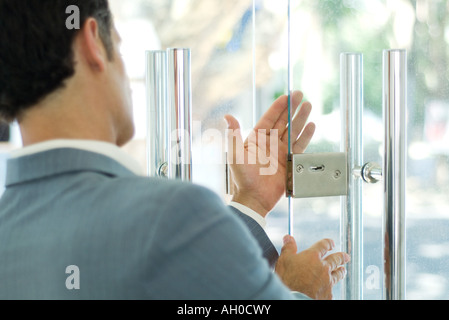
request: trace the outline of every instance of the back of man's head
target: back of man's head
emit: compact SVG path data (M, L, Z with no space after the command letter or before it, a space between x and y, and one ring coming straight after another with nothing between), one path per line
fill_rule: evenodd
M111 14L107 0L0 0L0 117L7 121L12 121L20 117L23 111L36 104L47 95L64 86L64 81L72 76L75 72L72 45L78 30L74 28L68 28L66 24L68 17L67 8L74 5L79 11L79 24L82 28L85 21L91 16L98 21L100 37L111 59L112 57L112 42L111 38L112 20Z

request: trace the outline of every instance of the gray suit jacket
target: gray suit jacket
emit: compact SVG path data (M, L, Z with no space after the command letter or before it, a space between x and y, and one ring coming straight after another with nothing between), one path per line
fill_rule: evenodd
M237 209L233 207L230 207L235 214L242 219L242 220L247 226L259 244L259 245L263 252L263 255L268 262L271 268L274 269L276 263L279 257L279 255L274 245L267 235L264 230L255 220L241 212Z
M294 296L271 270L260 247L245 224L213 193L204 188L186 183L138 177L114 160L103 155L75 149L66 148L52 150L9 160L5 192L0 200L0 299L258 299L276 299L307 298L302 295Z

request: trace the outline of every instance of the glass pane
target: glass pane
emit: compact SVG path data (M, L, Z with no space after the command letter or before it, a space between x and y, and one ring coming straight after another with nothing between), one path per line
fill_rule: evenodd
M123 39L122 51L132 81L134 96L135 119L138 129L134 140L124 148L138 156L145 164L145 141L146 137L144 75L145 65L144 50L163 50L173 47L185 47L191 49L192 63L193 116L193 182L206 186L221 194L225 192L224 139L225 122L223 116L229 113L234 115L240 122L243 131L247 133L253 126L253 4L251 0L241 1L160 0L130 1L112 0L111 3L117 23L117 28Z
M407 292L409 299L427 299L444 298L449 295L449 272L446 267L449 249L449 237L445 231L449 221L449 163L448 159L449 131L448 81L449 33L448 4L444 1L406 0L321 1L309 0L291 0L291 34L288 42L288 1L255 0L235 1L203 0L137 0L129 1L111 0L120 32L124 34L123 50L134 88L137 136L126 148L145 164L145 116L145 100L143 86L143 51L178 46L192 48L193 105L196 128L194 135L194 180L211 188L224 195L223 138L224 127L223 114L233 113L240 121L245 133L279 95L288 93L288 56L290 44L292 88L302 90L313 106L311 119L318 127L307 153L340 152L339 57L341 52L361 52L364 56L364 160L381 163L383 131L382 112L382 50L393 48L407 48L409 59L409 95L408 124L409 150L407 192ZM383 282L382 245L382 185L363 185L364 257L364 299L381 299ZM338 245L340 238L340 197L294 200L294 234L302 250L324 237L334 238ZM268 233L280 250L282 236L288 232L288 200L283 198L268 218ZM339 287L333 292L339 298Z
M411 299L444 299L449 293L449 273L446 267L448 252L448 236L446 231L449 201L447 197L448 179L449 108L448 104L449 88L447 79L448 65L448 4L444 1L388 1L292 1L292 47L294 87L303 90L314 107L314 120L317 125L317 133L307 152L333 152L339 150L339 55L343 52L360 52L364 54L364 78L365 110L363 122L365 162L370 161L381 163L383 131L382 116L382 49L407 48L409 58L408 127L409 155L407 173L407 297ZM364 253L364 299L382 299L383 274L382 253L382 186L378 185L363 185ZM337 199L294 199L295 233L306 240L304 246L310 238L333 237L338 240L339 207Z

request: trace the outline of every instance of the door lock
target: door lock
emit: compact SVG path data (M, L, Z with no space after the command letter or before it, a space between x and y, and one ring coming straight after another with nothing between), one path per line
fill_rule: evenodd
M288 156L287 163L287 195L296 198L323 197L330 196L341 196L347 194L347 162L345 153L320 153L316 154L292 154Z

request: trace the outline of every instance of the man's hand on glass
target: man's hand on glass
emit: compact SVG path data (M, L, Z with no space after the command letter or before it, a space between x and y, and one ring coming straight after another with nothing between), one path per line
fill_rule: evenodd
M271 211L285 193L286 175L286 163L288 150L289 136L288 124L289 124L288 96L281 96L271 106L252 130L247 139L243 141L240 124L232 115L226 115L225 119L228 124L227 134L228 146L228 161L230 165L233 187L233 196L232 201L245 205L264 217ZM309 102L305 102L301 105L303 98L302 92L294 91L291 98L292 109L291 114L293 115L291 132L292 153L297 154L305 151L315 132L315 124L307 123L312 107Z
M333 296L332 290L335 285L346 276L346 269L344 265L350 261L350 255L340 252L330 253L335 247L334 241L329 239L324 239L316 243L309 248L301 252L297 253L297 245L295 239L288 235L284 237L284 245L276 265L276 272L287 287L294 291L298 291L316 300L331 300Z
M291 130L288 129L289 121L288 96L283 96L277 99L262 117L244 142L239 123L233 116L228 115L224 116L228 124L227 136L228 144L228 162L230 166L233 195L232 201L242 204L264 217L271 211L285 193L286 181L286 166L289 144L291 140L291 153L296 154L304 153L315 132L315 123L307 123L312 107L309 102L301 103L304 95L299 91L295 91L291 98L292 109L290 113L293 117ZM303 293L314 299L331 299L333 286L346 276L345 266L350 260L350 255L341 252L331 253L335 246L334 241L327 239L321 240L308 249L298 253L295 239L288 235L284 238L284 244L275 270L281 279L291 290Z

